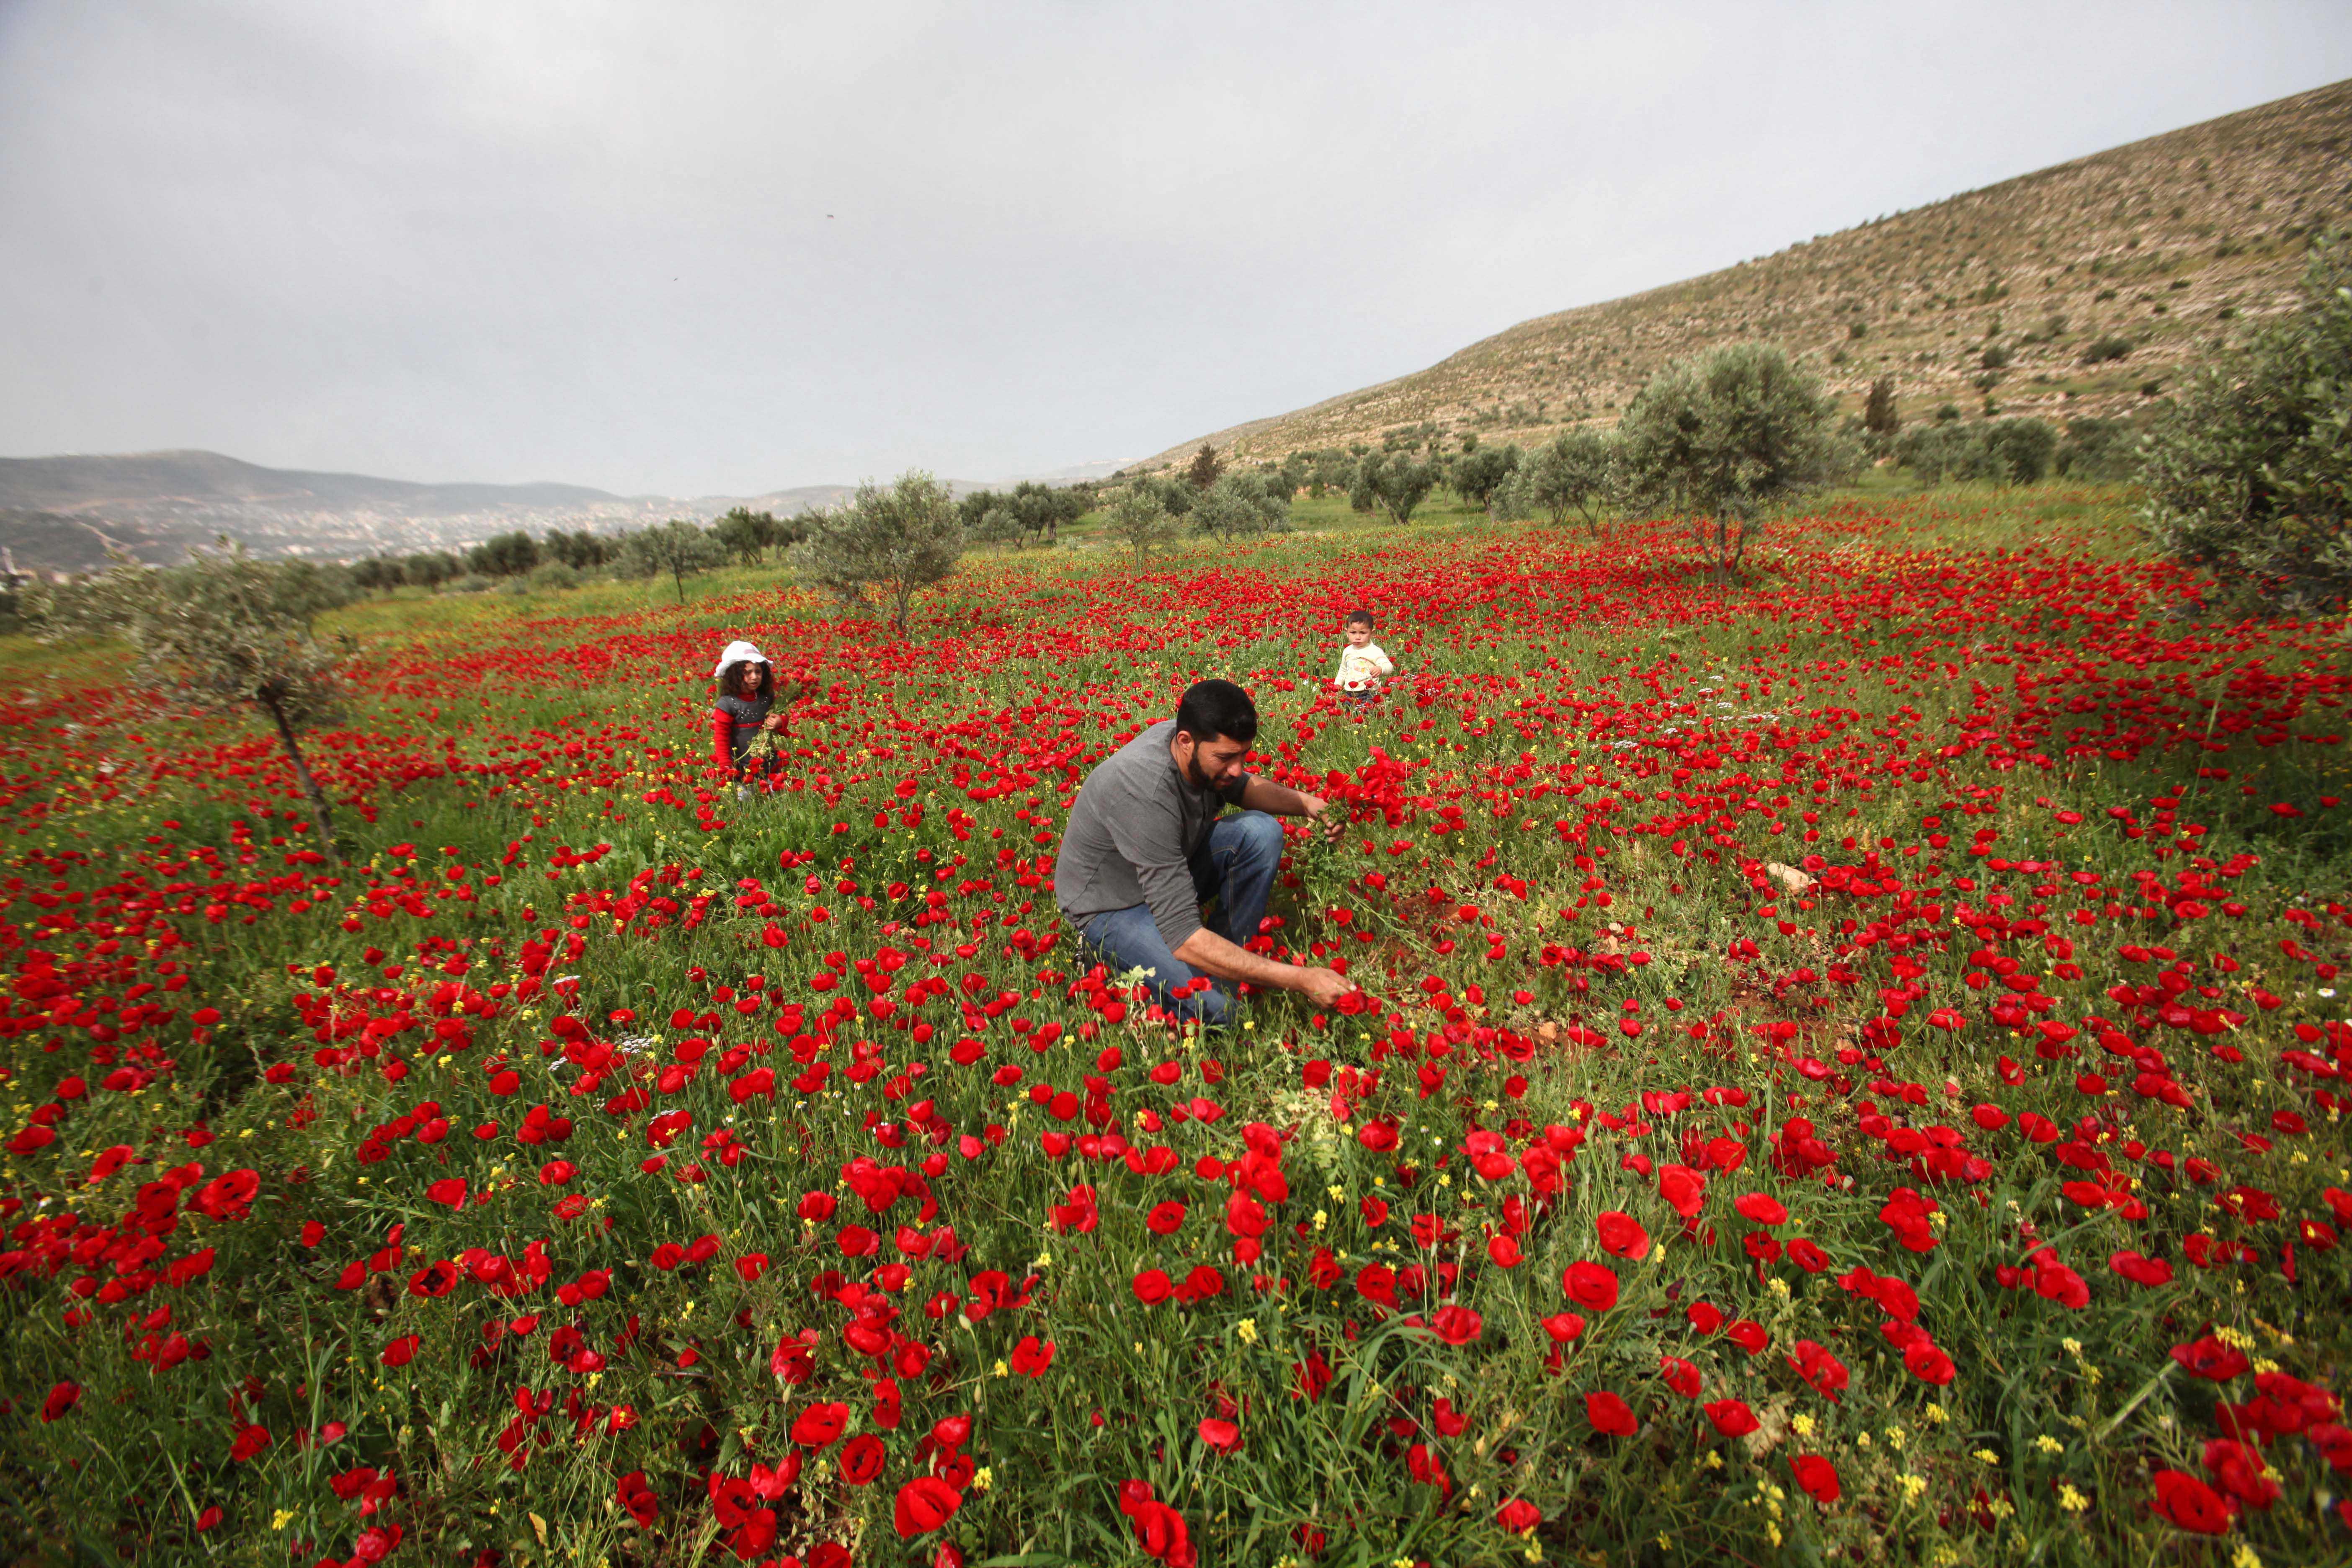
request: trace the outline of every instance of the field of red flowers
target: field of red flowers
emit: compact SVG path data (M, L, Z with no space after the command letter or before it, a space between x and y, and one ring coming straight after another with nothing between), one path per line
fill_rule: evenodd
M379 637L354 668L351 718L310 746L352 851L325 855L267 733L193 726L95 684L21 679L0 731L0 1475L27 1554L151 1563L2322 1563L2352 1557L2342 1079L2352 1070L2346 627L2206 619L2193 578L2080 542L1996 551L1849 509L1792 525L1758 583L1710 584L1675 528L1630 528L1603 546L1540 531L1429 531L1371 551L1297 541L1146 576L1028 561L971 569L908 644L784 589L633 616L488 619L425 645ZM1259 767L1345 803L1342 842L1295 840L1262 943L1346 966L1363 1004L1328 1016L1263 997L1233 1037L1187 1039L1073 952L1050 896L1056 831L1088 766L1213 673L1250 685L1265 716ZM706 775L709 660L736 634L803 677L775 794L741 802ZM1365 603L1410 679L1360 712L1322 690L1341 611Z

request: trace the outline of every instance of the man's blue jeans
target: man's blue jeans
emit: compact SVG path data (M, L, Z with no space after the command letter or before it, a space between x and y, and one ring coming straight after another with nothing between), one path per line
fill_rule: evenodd
M1265 813L1247 811L1215 821L1201 851L1190 862L1199 900L1216 903L1206 928L1239 946L1256 935L1282 851L1283 835L1279 821ZM1176 986L1207 979L1174 955L1161 937L1148 905L1140 904L1092 916L1080 934L1084 947L1116 974L1142 969L1152 997L1173 1015L1213 1026L1230 1022L1237 1003L1211 982L1181 999L1169 994Z

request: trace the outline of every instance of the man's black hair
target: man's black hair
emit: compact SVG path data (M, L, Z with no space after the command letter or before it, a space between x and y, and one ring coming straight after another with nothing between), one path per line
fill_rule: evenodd
M1259 719L1253 700L1247 692L1236 684L1220 679L1198 682L1185 690L1175 717L1178 730L1192 736L1197 743L1205 743L1220 738L1246 744L1255 741Z

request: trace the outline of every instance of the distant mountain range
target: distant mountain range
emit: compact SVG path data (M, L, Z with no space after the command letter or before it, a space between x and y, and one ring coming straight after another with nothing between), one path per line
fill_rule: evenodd
M331 560L464 545L518 527L538 534L551 528L612 532L681 516L708 520L737 505L784 513L830 504L851 491L845 485L812 486L740 497L622 497L591 488L562 484L420 483L354 474L271 469L211 452L186 450L140 454L0 459L0 540L22 569L73 572L104 564L110 543L153 563L176 563L192 544L207 544L224 533L260 554Z
M1650 376L1670 360L1731 341L1779 343L1818 373L1848 410L1857 412L1873 380L1889 376L1906 418L1932 417L1938 407L2053 418L2128 416L2168 390L2179 372L2252 320L2293 303L2308 238L2352 216L2352 82L2340 83L2105 152L1812 240L1712 274L1524 321L1410 375L1175 444L1137 468L1181 466L1204 440L1235 458L1278 458L1293 451L1473 436L1531 447L1577 424L1612 425Z
M258 554L337 560L464 545L517 528L539 534L554 528L614 532L680 516L708 521L738 505L783 515L833 504L854 491L846 485L805 486L742 496L619 496L587 487L561 484L421 483L353 474L272 469L206 451L182 450L128 455L0 458L0 541L19 568L54 573L103 566L110 544L157 565L176 563L188 549L226 534ZM1035 478L1052 483L1101 476L1117 465L1100 462ZM987 486L950 480L957 494Z

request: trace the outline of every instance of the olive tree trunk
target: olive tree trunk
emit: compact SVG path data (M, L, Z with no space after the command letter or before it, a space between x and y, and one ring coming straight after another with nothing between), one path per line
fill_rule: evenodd
M265 697L259 700L273 720L282 745L308 800L320 839L320 849L332 859L341 860L334 837L330 804L307 764L294 730L280 702Z

